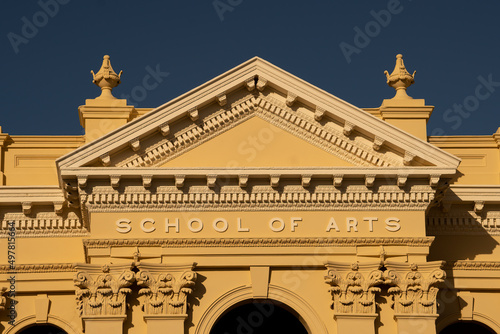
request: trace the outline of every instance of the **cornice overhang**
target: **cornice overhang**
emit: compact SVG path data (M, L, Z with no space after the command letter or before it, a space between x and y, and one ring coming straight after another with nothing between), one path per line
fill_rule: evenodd
M65 199L63 191L57 186L2 186L0 189L0 205L14 205L29 202L39 204L45 204L62 203Z

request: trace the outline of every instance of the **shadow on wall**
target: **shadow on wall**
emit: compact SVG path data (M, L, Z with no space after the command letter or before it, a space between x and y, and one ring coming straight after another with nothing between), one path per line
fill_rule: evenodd
M188 310L187 312L188 316L184 324L185 332L188 333L190 328L195 326L193 322L192 316L194 312L193 311L194 308L200 305L200 300L204 297L202 296L206 293L206 289L203 283L206 281L207 277L198 273L197 274L196 284L193 291L188 298Z
M456 207L452 206L445 213L441 208L437 207L432 208L428 213L426 225L427 235L436 237L430 248L428 259L429 261L442 260L449 262L461 260L477 260L478 255L490 255L497 251L500 259L500 249L497 249L499 242L490 234L497 224L496 220L500 219L487 217L486 210L479 213L464 210L462 206Z

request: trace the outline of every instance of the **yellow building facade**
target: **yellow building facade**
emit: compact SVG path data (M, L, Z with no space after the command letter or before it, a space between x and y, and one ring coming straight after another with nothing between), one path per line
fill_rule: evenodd
M393 72L386 72L387 82L397 93L377 108L358 108L257 57L156 108L136 108L111 95L121 78L111 67L109 56L105 56L100 70L92 75L103 93L78 108L84 136L18 136L0 132L0 210L1 222L0 257L0 329L2 333L134 334L143 333L199 334L284 332L317 334L354 333L500 333L500 132L486 136L427 136L426 125L433 110L424 100L411 98L405 90L415 81L398 54Z

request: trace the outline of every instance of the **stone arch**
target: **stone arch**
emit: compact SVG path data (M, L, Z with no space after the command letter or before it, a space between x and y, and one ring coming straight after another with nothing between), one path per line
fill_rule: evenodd
M481 313L477 312L473 312L472 322L478 323L484 325L488 327L496 333L500 333L500 325L497 321L490 317ZM462 317L460 312L457 312L450 314L443 318L438 321L436 325L437 333L439 333L447 327L456 323L460 322Z
M299 315L301 321L308 333L321 334L328 334L326 327L312 307L302 298L298 295L291 291L282 287L270 284L269 287L268 298L284 304L293 310ZM251 286L240 286L227 292L216 300L210 305L202 316L195 330L195 334L209 334L211 329L215 323L223 314L227 310L233 306L242 302L253 299L253 291Z
M59 317L52 315L48 315L48 319L46 323L42 324L52 325L58 327L64 331L69 334L81 334L81 331L77 330L72 324L65 320ZM16 324L12 327L8 328L3 334L14 334L18 333L22 330L30 326L30 325L41 324L36 322L35 314L21 319L16 320Z

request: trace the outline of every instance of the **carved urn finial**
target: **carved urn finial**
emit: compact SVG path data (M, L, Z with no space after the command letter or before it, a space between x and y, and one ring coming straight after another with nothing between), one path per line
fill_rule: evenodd
M396 89L396 95L392 98L397 99L411 99L411 97L407 95L406 90L408 87L414 83L414 79L415 71L411 74L407 71L403 61L403 57L400 53L396 57L396 64L393 72L389 75L388 70L384 71L387 78L387 84L395 89Z
M106 54L103 58L103 62L101 68L95 75L91 69L91 73L93 76L93 83L94 83L101 88L101 95L96 99L115 99L111 92L113 88L120 84L120 80L122 72L121 70L119 74L116 74L111 66L110 61L110 56Z

